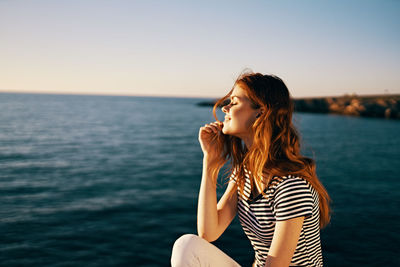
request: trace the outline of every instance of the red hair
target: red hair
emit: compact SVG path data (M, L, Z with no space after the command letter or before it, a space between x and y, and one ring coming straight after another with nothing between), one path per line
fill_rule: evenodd
M267 189L273 176L298 176L308 181L318 193L319 197L320 228L325 227L330 221L330 215L331 211L329 205L331 200L325 188L316 175L315 163L312 159L305 157L300 154L300 136L292 122L292 115L294 106L287 87L281 79L273 75L265 75L258 73L244 73L239 76L235 82L234 87L238 85L246 91L248 98L251 100L253 109L264 107L265 111L256 120L252 126L252 130L254 134L253 142L252 146L248 149L243 145L241 139L234 136L221 134L218 138L218 142L222 143L224 148L224 164L229 158L231 161L231 167L228 171L232 175L235 170L237 177L237 187L243 195L245 179L245 168L253 174L252 188L256 182L261 189L263 184ZM228 94L217 101L213 108L213 114L217 121L219 121L216 115L216 109L221 106L230 96L233 90L233 88ZM222 163L220 162L214 166L216 173ZM261 192L265 196L266 192Z

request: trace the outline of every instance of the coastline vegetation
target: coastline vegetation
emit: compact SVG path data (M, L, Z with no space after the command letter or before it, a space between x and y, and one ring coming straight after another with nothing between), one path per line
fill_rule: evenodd
M382 95L367 95L361 96L354 94L348 95L333 97L327 97L293 98L296 113L297 112L324 113L329 113L353 116L370 117L393 119L400 119L400 95L392 95L388 94ZM208 101L196 103L200 106L213 106L216 101Z

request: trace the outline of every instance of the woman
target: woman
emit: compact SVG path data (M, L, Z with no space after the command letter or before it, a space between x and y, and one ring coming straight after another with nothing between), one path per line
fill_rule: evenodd
M293 104L286 86L282 80L276 76L257 73L246 73L239 76L230 92L214 104L213 113L217 121L206 125L199 130L199 140L203 153L203 172L199 195L197 224L199 236L193 235L184 235L175 242L171 260L172 266L240 266L235 261L209 242L215 241L226 229L237 213L241 224L255 251L255 258L253 266L322 266L323 262L320 239L320 230L330 222L329 195L317 177L313 160L301 155L299 136L292 123ZM224 194L217 204L216 183L219 171L227 161L231 160L231 166L229 183ZM221 109L226 115L223 123L218 120L215 110L229 97L230 103Z

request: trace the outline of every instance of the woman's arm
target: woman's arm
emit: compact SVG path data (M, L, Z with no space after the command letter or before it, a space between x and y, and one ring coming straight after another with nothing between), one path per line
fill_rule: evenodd
M210 124L207 124L199 129L199 141L204 154L203 161L203 170L201 183L198 202L198 208L197 227L199 236L210 242L216 240L224 231L236 214L237 202L237 193L231 194L229 193L236 189L236 187L230 183L227 188L225 193L217 205L216 185L217 177L220 169L226 161L223 154L224 141L222 137L222 122L215 122Z
M210 162L207 157L204 157L203 162L203 172L199 195L198 206L197 227L199 236L210 242L215 241L224 232L235 216L237 211L237 194L235 193L231 194L231 190L236 190L233 180L229 183L225 192L217 205L216 186L215 182L217 177L212 177L212 170L209 168Z
M298 217L283 221L276 221L275 229L270 249L266 260L265 267L285 267L289 266L298 242L300 234L304 219L304 215L300 217Z

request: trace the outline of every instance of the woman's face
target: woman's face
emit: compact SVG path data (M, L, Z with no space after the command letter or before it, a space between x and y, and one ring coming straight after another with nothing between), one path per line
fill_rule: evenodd
M245 90L240 87L240 85L236 85L233 90L230 97L230 104L222 107L222 111L226 114L225 119L222 130L223 134L232 135L238 137L244 140L252 138L252 131L251 127L255 120L257 114L261 111L258 109L253 109L251 106L251 102L247 95Z

